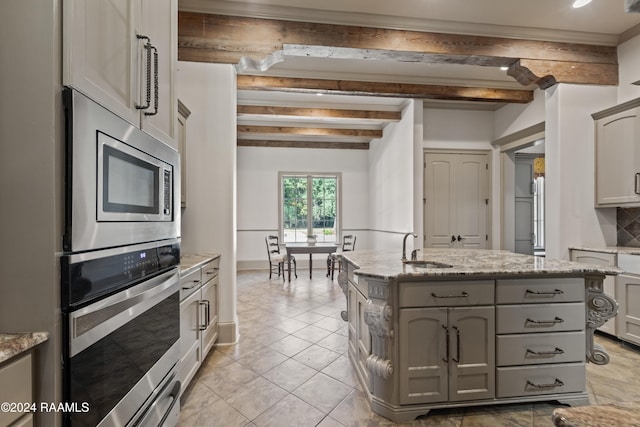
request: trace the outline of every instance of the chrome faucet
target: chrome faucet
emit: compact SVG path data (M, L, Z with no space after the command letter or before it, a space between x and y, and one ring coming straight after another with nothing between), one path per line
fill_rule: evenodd
M402 257L401 261L403 262L407 261L406 254L406 241L408 236L412 236L415 238L419 237L415 233L411 232L405 234L403 240L402 253Z

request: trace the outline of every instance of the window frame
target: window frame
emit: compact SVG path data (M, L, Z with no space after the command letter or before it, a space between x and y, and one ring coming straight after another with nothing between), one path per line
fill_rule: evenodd
M314 178L336 178L336 215L335 219L336 225L336 244L340 243L342 238L341 215L342 205L341 201L342 189L342 174L339 172L278 172L278 234L282 243L294 243L285 241L284 230L284 194L283 179L290 177L307 178L307 205L313 207L312 191L310 191L310 184ZM313 230L313 222L312 218L313 212L312 208L307 211L307 234ZM317 242L322 243L320 239Z

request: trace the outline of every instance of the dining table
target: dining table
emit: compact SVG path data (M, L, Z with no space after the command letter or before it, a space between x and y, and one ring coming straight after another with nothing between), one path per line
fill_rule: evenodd
M319 243L297 242L295 243L286 243L285 247L287 252L288 264L288 281L291 282L291 255L298 254L309 254L309 272L310 280L312 277L312 260L313 254L322 253L330 254L336 252L338 247L338 243Z

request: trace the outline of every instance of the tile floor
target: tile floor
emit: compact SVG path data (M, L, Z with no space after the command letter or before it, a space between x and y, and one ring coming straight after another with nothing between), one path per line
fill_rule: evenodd
M344 294L336 282L326 278L321 270L314 271L315 277L310 281L303 269L290 285L275 277L269 281L267 271L238 272L237 306L240 338L237 344L230 346L218 346L207 358L182 398L180 427L205 426L209 427L260 426L297 427L392 426L396 424L371 412L347 357L347 329L339 314L346 306ZM504 427L552 426L551 413L556 406L552 403L491 406L449 410L432 410L428 415L406 424L411 426ZM611 356L611 364L604 366L588 365L587 383L592 405L640 399L640 351L604 337L598 337L598 342L605 346Z

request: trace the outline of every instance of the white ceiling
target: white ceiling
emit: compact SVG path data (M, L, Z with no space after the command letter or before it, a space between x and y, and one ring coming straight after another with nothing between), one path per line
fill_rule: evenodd
M593 0L591 4L579 9L571 8L572 0L291 0L179 0L179 10L264 18L438 32L606 45L614 46L640 33L640 13L625 13L625 0ZM260 74L278 76L464 86L522 89L523 87L501 70L491 67L345 59L323 59L300 56L285 56L284 61L276 63ZM243 91L238 94L239 103L258 105L280 105L328 108L361 108L402 110L405 101L400 99L336 96L317 97L313 95L270 92ZM274 118L265 123L263 118L246 116L238 118L238 124L254 124L292 126L297 125ZM339 124L334 120L315 120L309 118L298 121L298 126L334 126ZM353 127L382 127L386 123L352 122ZM476 104L474 108L496 108L500 105ZM467 108L468 103L453 103Z

